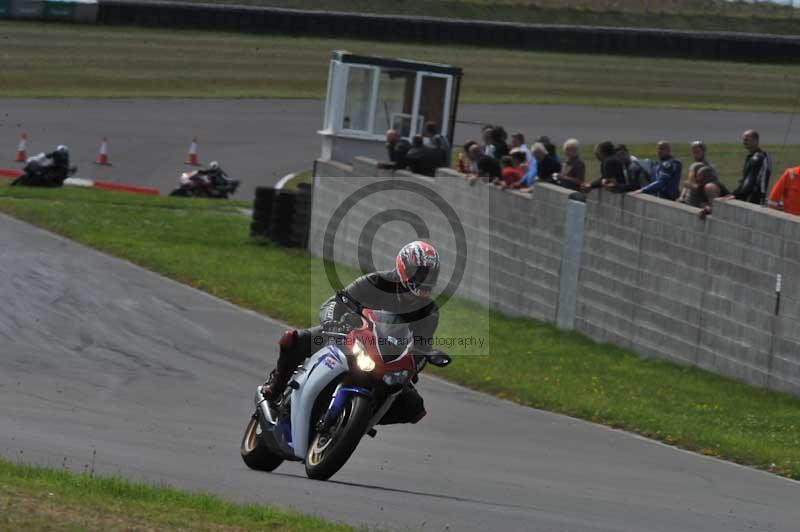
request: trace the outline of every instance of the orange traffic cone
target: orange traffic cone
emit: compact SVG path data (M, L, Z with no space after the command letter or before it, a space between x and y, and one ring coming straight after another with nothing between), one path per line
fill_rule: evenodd
M27 133L22 133L18 146L18 148L15 160L17 162L25 162L27 158L26 150L27 148Z
M194 166L198 166L199 164L197 153L197 137L193 137L189 150L185 164Z
M108 157L107 150L107 138L103 137L102 141L100 146L98 155L95 161L95 164L102 165L111 165Z

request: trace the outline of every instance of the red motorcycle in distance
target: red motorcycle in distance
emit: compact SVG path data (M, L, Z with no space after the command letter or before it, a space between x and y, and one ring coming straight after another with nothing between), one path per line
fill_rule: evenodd
M181 175L179 187L173 190L169 195L176 197L188 197L209 198L228 199L228 197L236 192L240 183L238 180L228 178L224 171L220 168L218 164L212 162L209 169L186 172Z

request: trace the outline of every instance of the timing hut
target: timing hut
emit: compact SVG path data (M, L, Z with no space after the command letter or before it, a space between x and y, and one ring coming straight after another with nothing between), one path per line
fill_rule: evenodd
M386 160L385 131L393 128L407 139L421 133L425 124L430 121L435 122L452 145L462 69L450 65L358 55L343 51L334 51L330 63L323 129L319 133L322 137L321 159L349 162L356 156L366 156L381 160Z

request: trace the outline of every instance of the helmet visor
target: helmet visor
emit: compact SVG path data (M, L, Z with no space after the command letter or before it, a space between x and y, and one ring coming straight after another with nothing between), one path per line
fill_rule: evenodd
M411 266L406 269L409 281L420 288L425 290L430 291L434 288L438 279L438 268L432 268L425 266L415 267L417 266Z

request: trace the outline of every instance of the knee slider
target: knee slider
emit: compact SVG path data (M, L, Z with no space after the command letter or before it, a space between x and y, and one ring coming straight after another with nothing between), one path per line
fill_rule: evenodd
M297 335L297 330L286 329L282 335L279 341L279 345L282 347L293 347L295 343Z

